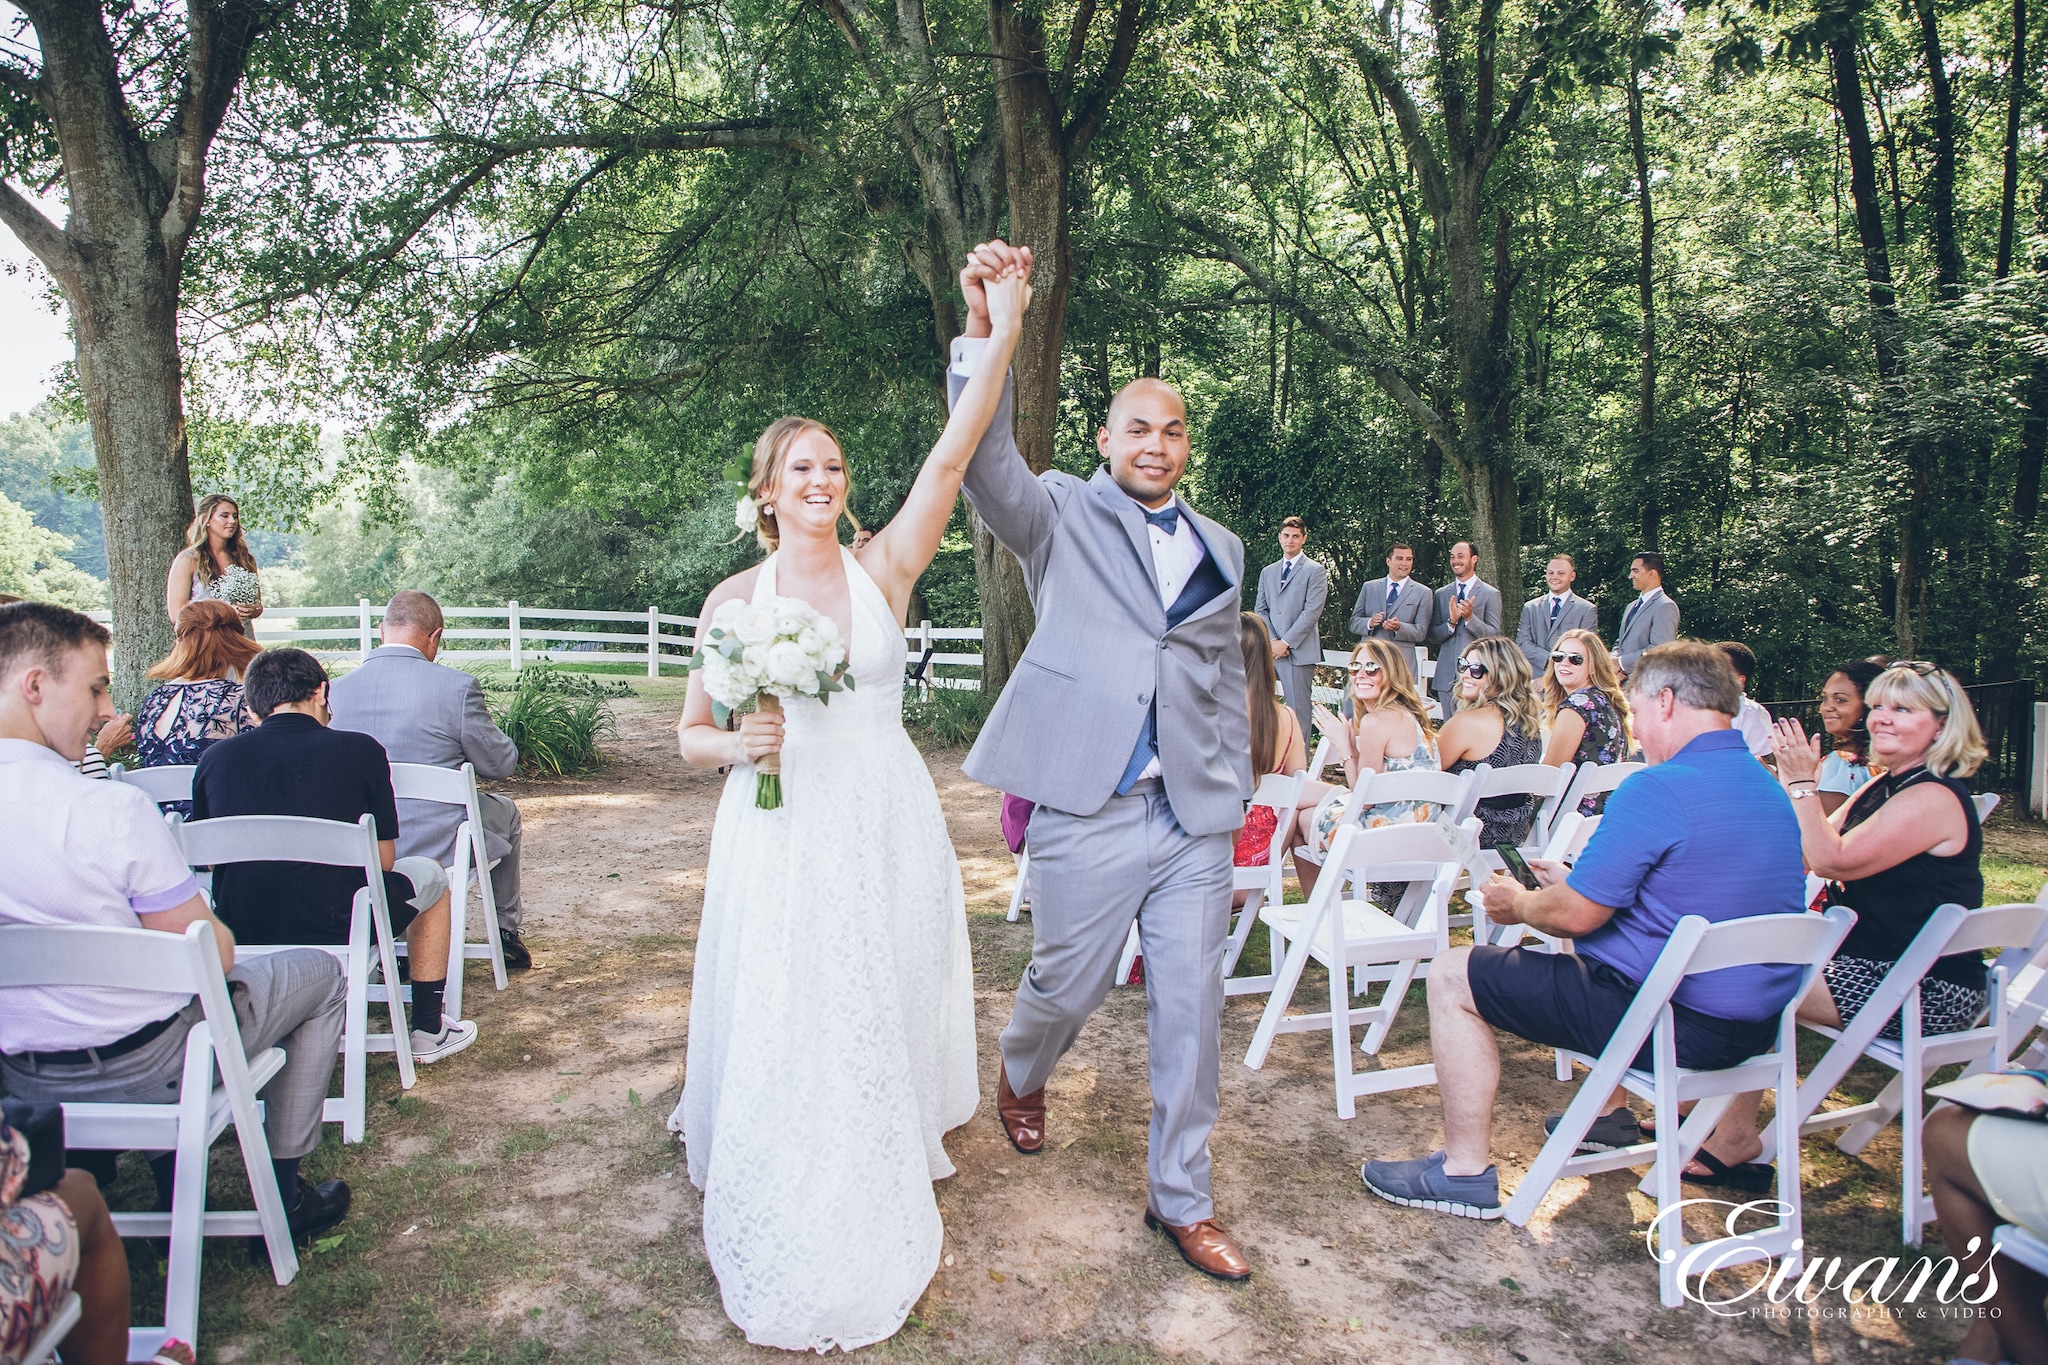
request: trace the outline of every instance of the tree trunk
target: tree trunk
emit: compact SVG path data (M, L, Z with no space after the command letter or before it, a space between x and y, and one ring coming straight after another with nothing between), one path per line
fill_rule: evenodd
M1639 253L1637 275L1640 312L1637 477L1641 503L1642 549L1657 550L1661 523L1661 502L1657 452L1655 403L1658 359L1653 274L1654 218L1642 105L1639 70L1632 64L1628 92L1628 123L1639 197Z
M94 441L107 552L115 648L113 658L115 694L124 710L135 710L150 685L143 673L171 650L175 630L164 612L165 579L171 562L181 548L193 505L182 402L182 368L177 329L178 292L175 272L147 240L84 275L81 288L65 290L75 332L78 376Z
M2002 177L1994 279L2005 280L2010 273L2014 242L2016 201L2019 167L2019 136L2027 87L2026 44L2028 18L2026 0L2013 0L2013 33L2009 66L2006 126L2004 135Z
M1956 232L1954 207L1956 168L1955 122L1952 84L1947 73L1933 0L1914 0L1920 24L1924 60L1927 66L1932 108L1933 163L1928 191L1933 229L1938 297L1946 302L1959 296L1964 265Z

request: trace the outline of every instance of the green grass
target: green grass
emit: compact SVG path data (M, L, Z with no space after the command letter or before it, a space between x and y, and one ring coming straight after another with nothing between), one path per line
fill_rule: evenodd
M2042 888L2044 881L2048 881L2048 871L2038 865L2014 858L1986 853L1980 862L1985 884L1984 902L1988 905L2033 901Z

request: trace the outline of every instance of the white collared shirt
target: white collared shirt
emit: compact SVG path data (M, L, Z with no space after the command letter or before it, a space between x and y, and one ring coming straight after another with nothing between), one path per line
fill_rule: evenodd
M136 929L139 915L170 910L199 894L198 884L156 806L140 788L123 783L85 779L56 751L27 740L0 739L0 826L8 831L6 856L0 859L0 925L98 925ZM0 989L0 1053L67 1051L109 1044L180 1010L192 998L186 993L76 987Z
M1191 513L1177 497L1167 505L1179 511L1175 533L1169 537L1161 527L1149 522L1145 524L1152 551L1152 561L1162 607L1170 609L1206 555L1206 549L1193 527Z
M1483 580L1475 573L1469 579L1461 580L1453 579L1452 584L1453 601L1461 600L1472 601ZM1462 600L1459 596L1462 591Z
M1639 595L1639 601L1643 603L1647 603L1652 599L1662 593L1662 588L1659 586L1643 592Z

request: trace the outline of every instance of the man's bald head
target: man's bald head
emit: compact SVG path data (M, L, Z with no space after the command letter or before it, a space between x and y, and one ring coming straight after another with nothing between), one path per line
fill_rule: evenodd
M1163 507L1185 470L1190 450L1185 403L1176 389L1157 378L1145 377L1126 385L1112 398L1105 424L1098 432L1097 447L1109 464L1112 477L1130 497L1148 507Z
M404 645L417 649L431 661L438 652L444 626L443 613L436 599L423 591L405 590L394 595L387 604L380 637L385 645Z

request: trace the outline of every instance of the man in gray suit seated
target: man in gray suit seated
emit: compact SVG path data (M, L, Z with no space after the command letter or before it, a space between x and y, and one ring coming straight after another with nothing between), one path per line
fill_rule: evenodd
M1386 555L1387 575L1364 584L1352 612L1351 629L1361 640L1375 638L1393 641L1405 647L1412 674L1420 686L1419 657L1416 647L1428 640L1434 614L1434 602L1429 588L1411 578L1414 557L1411 545L1398 541Z
M380 644L359 667L329 685L334 728L368 733L384 746L391 761L452 768L471 762L480 780L510 776L518 764L517 746L492 721L478 680L471 674L435 663L444 631L443 613L433 596L407 589L390 599L381 627ZM512 798L489 792L478 793L485 831L485 860L497 860L491 876L506 969L525 970L533 963L520 934L521 912L519 866L522 822ZM426 856L445 866L453 860L455 836L464 816L457 806L401 799L399 856Z
M1625 611L1614 652L1623 676L1632 672L1637 660L1649 649L1676 639L1679 631L1680 609L1663 589L1665 563L1660 553L1647 551L1636 556L1632 562L1630 573L1631 583L1640 596Z
M1436 590L1429 639L1438 647L1433 686L1446 719L1457 711L1455 691L1458 680L1456 666L1466 646L1473 640L1501 634L1502 596L1498 588L1481 580L1477 571L1479 557L1469 541L1460 541L1453 545L1449 557L1455 579Z
M1284 559L1267 566L1260 575L1255 610L1271 631L1275 665L1287 704L1297 715L1304 739L1312 732L1313 673L1322 656L1318 622L1327 597L1327 571L1303 552L1306 537L1305 522L1296 515L1283 520L1278 536Z
M972 779L1036 803L1027 834L1035 883L1032 956L1001 1039L996 1111L1010 1142L1027 1155L1046 1145L1045 1082L1108 991L1130 926L1136 921L1145 965L1151 1094L1146 1225L1166 1231L1190 1265L1219 1279L1246 1279L1250 1263L1215 1217L1208 1140L1219 1111L1221 964L1232 900L1232 844L1254 786L1238 613L1244 564L1242 541L1176 495L1191 449L1181 395L1154 377L1119 391L1096 438L1104 462L1088 480L1054 470L1034 475L1015 444L1008 392L968 468L963 490L989 530L1020 562L1037 618L1035 632L963 767ZM969 316L947 376L956 401L991 330L981 283L1030 256L999 242L978 247L961 275Z
M1561 553L1552 557L1546 569L1547 592L1526 603L1522 610L1516 638L1518 645L1529 661L1533 675L1540 681L1550 663L1549 656L1557 640L1570 630L1579 629L1597 632L1597 608L1571 589L1576 575L1575 564L1570 555Z

